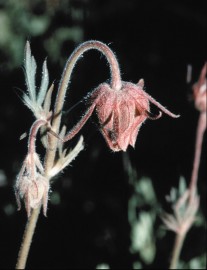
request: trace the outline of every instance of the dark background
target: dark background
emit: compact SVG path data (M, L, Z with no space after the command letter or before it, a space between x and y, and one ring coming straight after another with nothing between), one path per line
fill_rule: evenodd
M158 121L147 121L143 126L138 137L135 149L129 148L126 154L137 173L137 182L143 175L151 178L159 203L168 210L165 198L172 186L177 187L181 174L189 183L192 167L196 127L199 114L195 109L191 97L191 84L186 83L187 64L193 64L192 83L197 80L201 69L206 59L206 12L204 6L205 1L158 1L120 0L104 1L87 0L79 1L31 1L29 5L25 5L28 14L43 15L50 17L51 21L46 31L40 35L33 35L28 31L21 32L18 27L18 19L7 13L17 40L21 36L24 44L28 37L31 42L32 51L40 68L44 59L48 54L48 66L50 74L50 82L54 81L57 88L65 61L77 44L90 39L100 40L109 45L116 54L120 64L123 80L136 83L140 78L144 78L147 92L173 112L181 114L180 119L173 119L165 115ZM54 183L52 189L60 196L60 203L55 204L49 203L47 219L41 214L35 234L27 267L54 268L95 268L97 264L105 262L112 268L131 268L137 257L129 252L130 240L130 225L127 217L128 201L133 192L133 188L129 184L128 176L123 165L123 153L111 153L98 130L95 115L82 130L85 141L85 149ZM21 60L12 64L12 58L6 46L0 48L0 169L7 181L0 185L0 268L13 268L15 263L26 220L25 209L17 213L13 188L14 181L26 153L26 140L19 141L20 135L29 129L33 120L32 115L18 97L25 88L24 77L22 66L24 48L20 46L18 50ZM104 57L100 57L100 53L94 51L87 53L75 68L70 89L65 104L66 109L80 100L91 90L99 84L109 79L109 70ZM204 229L195 229L190 231L183 250L182 259L186 261L203 253L206 245L206 233ZM52 55L47 46L43 46L45 41L60 27L70 28L75 26L82 30L82 35L78 40L67 38L62 42L58 55ZM148 266L143 264L143 268L167 268L173 243L174 236L170 231L163 239L156 241L157 252L154 262ZM201 197L201 212L206 214L206 151L203 151L199 179L199 193ZM79 104L65 119L69 129L79 119L84 109L84 104ZM0 13L8 8L4 1L0 1ZM15 47L15 35L7 45ZM77 140L78 136L68 145L72 146ZM156 226L161 226L161 221L158 217ZM206 138L202 148L206 150ZM76 10L80 16L74 16ZM2 27L0 20L0 32Z

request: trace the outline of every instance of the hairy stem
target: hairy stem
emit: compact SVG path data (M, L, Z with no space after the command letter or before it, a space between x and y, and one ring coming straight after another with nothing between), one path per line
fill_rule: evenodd
M62 114L61 113L67 88L70 81L71 75L76 63L78 60L83 54L85 52L92 49L95 49L101 52L106 56L107 60L109 63L111 74L111 87L115 90L120 90L122 83L121 85L121 80L120 71L118 63L114 54L108 46L101 42L91 40L93 41L88 41L83 43L78 47L76 48L69 58L64 69L64 70L59 87L58 92L58 93L56 101L55 114L56 115ZM56 119L58 118L57 116Z
M27 222L24 233L22 242L18 256L17 264L16 265L16 269L25 269L26 264L33 236L38 218L40 210L41 207L37 207L39 208L33 210L31 215Z
M28 153L34 154L35 152L35 147L36 137L37 133L41 126L45 125L48 123L44 120L39 119L35 121L30 130L30 133L28 143Z
M77 125L73 127L71 131L70 130L63 139L64 143L65 142L72 139L80 130L91 115L93 112L95 107L94 103L93 105L91 105L85 114L82 118L78 123L79 124L75 124Z
M62 76L57 95L54 115L55 115L54 121L53 121L55 126L59 124L61 118L61 114L64 101L66 92L69 84L70 82L71 75L76 63L78 60L83 54L85 52L92 49L95 49L99 51L105 55L109 63L111 74L111 88L115 89L116 90L120 90L121 86L121 79L119 67L118 63L114 54L108 46L101 42L91 40L93 41L88 41L83 43L72 53L67 62ZM57 133L57 130L53 130L56 131Z
M111 49L103 43L98 41L90 40L92 41L87 41L83 43L78 47L74 51L69 58L65 66L59 86L55 104L54 115L52 126L53 131L58 134L59 132L60 125L63 106L67 89L70 82L72 72L78 60L83 54L85 52L92 49L96 49L105 55L109 63L111 75L111 87L115 90L121 90L121 79L119 65L115 56ZM51 137L50 145L51 149L57 149L57 138ZM48 155L47 159L49 164L53 163L56 151L52 151Z

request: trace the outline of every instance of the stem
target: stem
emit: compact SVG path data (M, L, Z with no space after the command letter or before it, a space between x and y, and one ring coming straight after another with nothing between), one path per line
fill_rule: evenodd
M202 148L203 138L206 127L206 112L201 112L199 117L197 129L196 140L195 147L195 151L193 167L191 179L191 181L189 185L189 199L188 203L189 205L192 201L197 187L198 173L200 162ZM185 230L181 233L177 233L176 235L175 244L174 244L172 257L170 265L170 269L177 269L177 264L179 260L180 255L184 240L190 228L186 229L188 230Z
M55 115L59 115L60 114L62 109L67 88L70 81L71 75L76 63L78 60L83 54L85 52L92 49L95 49L101 52L106 56L107 60L109 63L111 74L111 87L115 90L120 90L121 86L122 86L120 72L119 66L116 58L114 54L110 48L108 46L101 42L91 40L93 41L88 41L83 43L78 47L75 50L71 55L68 60L64 69L64 70L59 87L56 102Z
M61 113L63 106L65 96L68 86L70 82L71 75L76 63L78 60L83 54L85 52L92 49L95 49L99 51L105 55L109 63L111 74L111 87L115 90L120 90L122 85L119 66L116 58L114 54L108 46L101 42L91 40L93 41L88 41L83 43L72 53L67 62L61 79L56 100L55 111L54 113L55 117L53 122L55 126L58 126L61 118ZM57 132L57 128L53 131Z
M190 195L190 199L192 198L193 194L196 190L196 188L198 177L198 173L200 162L202 147L203 138L206 127L206 112L201 112L199 118L198 122L196 139L195 150L195 154L194 159L193 168L190 185L189 186Z
M40 210L41 207L37 207L39 208L33 210L31 215L27 222L24 233L22 242L18 256L17 264L16 265L16 269L25 269L26 264L33 236L38 218Z
M68 132L70 133L67 133L63 139L64 143L65 142L72 139L80 130L89 118L93 112L95 108L95 104L91 105L85 114L82 118L76 125L76 126L73 127L71 131Z
M77 61L83 54L85 52L92 49L96 49L105 55L109 63L111 75L111 87L115 90L120 90L122 85L121 80L119 65L115 56L111 49L103 43L98 41L90 40L92 41L87 41L83 43L78 47L74 51L69 58L65 66L59 86L55 104L54 115L55 116L53 120L52 127L53 131L57 134L59 134L59 131L62 113L63 106L67 89L70 82L71 75ZM48 164L52 164L54 161L56 151L48 151L48 154L46 158ZM51 149L57 149L57 139L53 137L50 137L50 145Z
M35 121L32 126L30 130L30 133L28 143L28 153L34 154L35 152L35 148L36 136L39 129L39 128L47 123L45 120L44 120L39 119Z
M177 269L177 265L181 251L183 244L185 236L185 234L179 234L179 232L176 236L176 237L173 250L172 257L169 269Z
M16 267L16 269L25 269L26 264L29 253L32 240L36 226L41 208L41 204L38 208L32 210L31 216L30 217L27 222L23 236L22 244L21 245L18 256ZM52 157L56 158L55 157L55 154L54 156L53 151L57 152L55 151L57 150L50 150L50 143L46 154L45 163L45 176L48 180L49 181L50 180L48 176L49 172L53 165L54 159L52 163L51 154L52 152ZM50 135L48 135L48 144L50 141Z

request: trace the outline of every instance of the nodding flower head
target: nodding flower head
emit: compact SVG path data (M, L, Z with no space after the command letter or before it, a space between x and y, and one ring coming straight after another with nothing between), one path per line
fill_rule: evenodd
M121 150L126 151L129 144L134 147L136 140L137 134L143 122L148 118L149 114L149 101L143 93L143 91L139 85L133 85L132 83L122 82L122 90L114 90L107 84L103 84L98 87L97 91L91 97L92 101L98 92L97 98L94 102L96 103L96 112L99 120L100 128L102 134L111 150L115 151L119 151Z
M18 175L15 187L15 191L18 207L19 210L21 207L21 199L25 200L24 201L28 217L29 217L31 213L31 209L35 209L41 205L43 205L43 209L44 215L46 215L48 198L49 185L49 181L44 176L44 169L41 162L39 157L36 152L35 142L37 133L39 129L43 126L47 124L47 122L43 120L36 120L33 124L31 128L28 143L28 153L24 161L21 169Z
M133 148L134 147L139 130L142 124L147 118L156 120L161 117L162 111L170 116L175 118L180 116L173 114L156 101L143 90L144 82L142 79L136 85L129 82L122 82L121 89L114 89L109 85L105 83L98 86L87 98L87 100L90 105L88 110L77 125L67 134L64 140L66 141L72 138L77 133L87 120L95 108L98 118L101 132L111 150L114 151L125 151L130 144ZM161 110L156 117L150 117L150 102L157 106Z
M59 88L60 93L65 91L70 80L70 76L76 62L85 51L92 49L96 49L105 55L109 63L111 74L111 79L110 84L102 83L92 92L86 97L89 107L88 109L74 128L65 135L64 140L65 141L72 139L80 130L89 118L95 109L98 117L101 132L103 135L108 145L112 151L126 151L127 147L130 145L134 147L139 130L142 124L147 118L158 119L162 115L161 111L156 117L150 117L150 102L157 106L162 111L172 117L180 117L172 113L165 108L143 90L144 82L142 79L136 84L122 81L118 62L115 55L108 46L101 42L92 40L84 43L77 48L72 54L66 64Z
M157 116L153 117L150 116L150 98L153 104L153 99L146 94L143 89L144 80L140 80L136 85L129 82L122 82L122 88L119 90L113 90L109 85L105 84L100 85L97 91L99 93L97 97L96 104L96 110L100 125L100 129L107 143L111 150L116 151L125 151L130 144L133 148L134 147L139 130L142 124L147 118L152 119L157 119L161 117L162 113L160 111ZM176 116L167 111L158 104L155 103L160 109L162 109L171 116L176 117ZM97 93L93 93L96 95ZM92 98L93 101L93 94Z
M203 67L200 74L198 81L193 85L193 92L195 104L196 109L202 112L206 113L207 109L207 78L206 80L207 72L207 62L206 62Z
M17 181L15 186L15 190L18 207L19 211L21 209L21 205L20 200L23 199L24 201L28 217L29 217L31 213L31 209L34 209L38 207L42 204L43 208L44 215L46 216L48 197L49 185L49 181L43 176L44 170L42 165L37 154L35 153L31 154L29 153L26 158L19 174L17 177Z

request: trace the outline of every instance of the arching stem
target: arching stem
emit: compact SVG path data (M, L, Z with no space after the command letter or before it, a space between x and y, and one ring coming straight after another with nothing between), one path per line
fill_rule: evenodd
M65 66L59 86L58 91L56 98L54 113L54 118L52 124L52 129L57 135L59 132L60 125L63 107L64 102L67 89L70 82L72 72L77 62L84 52L94 49L99 51L104 54L108 62L110 67L111 77L111 87L115 90L120 90L122 85L121 80L119 65L115 55L109 47L103 43L98 41L90 40L92 41L87 41L83 43L78 47L74 51L69 58ZM48 164L52 164L54 160L55 156L55 151L49 152L48 150L48 156L47 158ZM50 137L50 147L55 150L57 146L57 139L53 137Z

